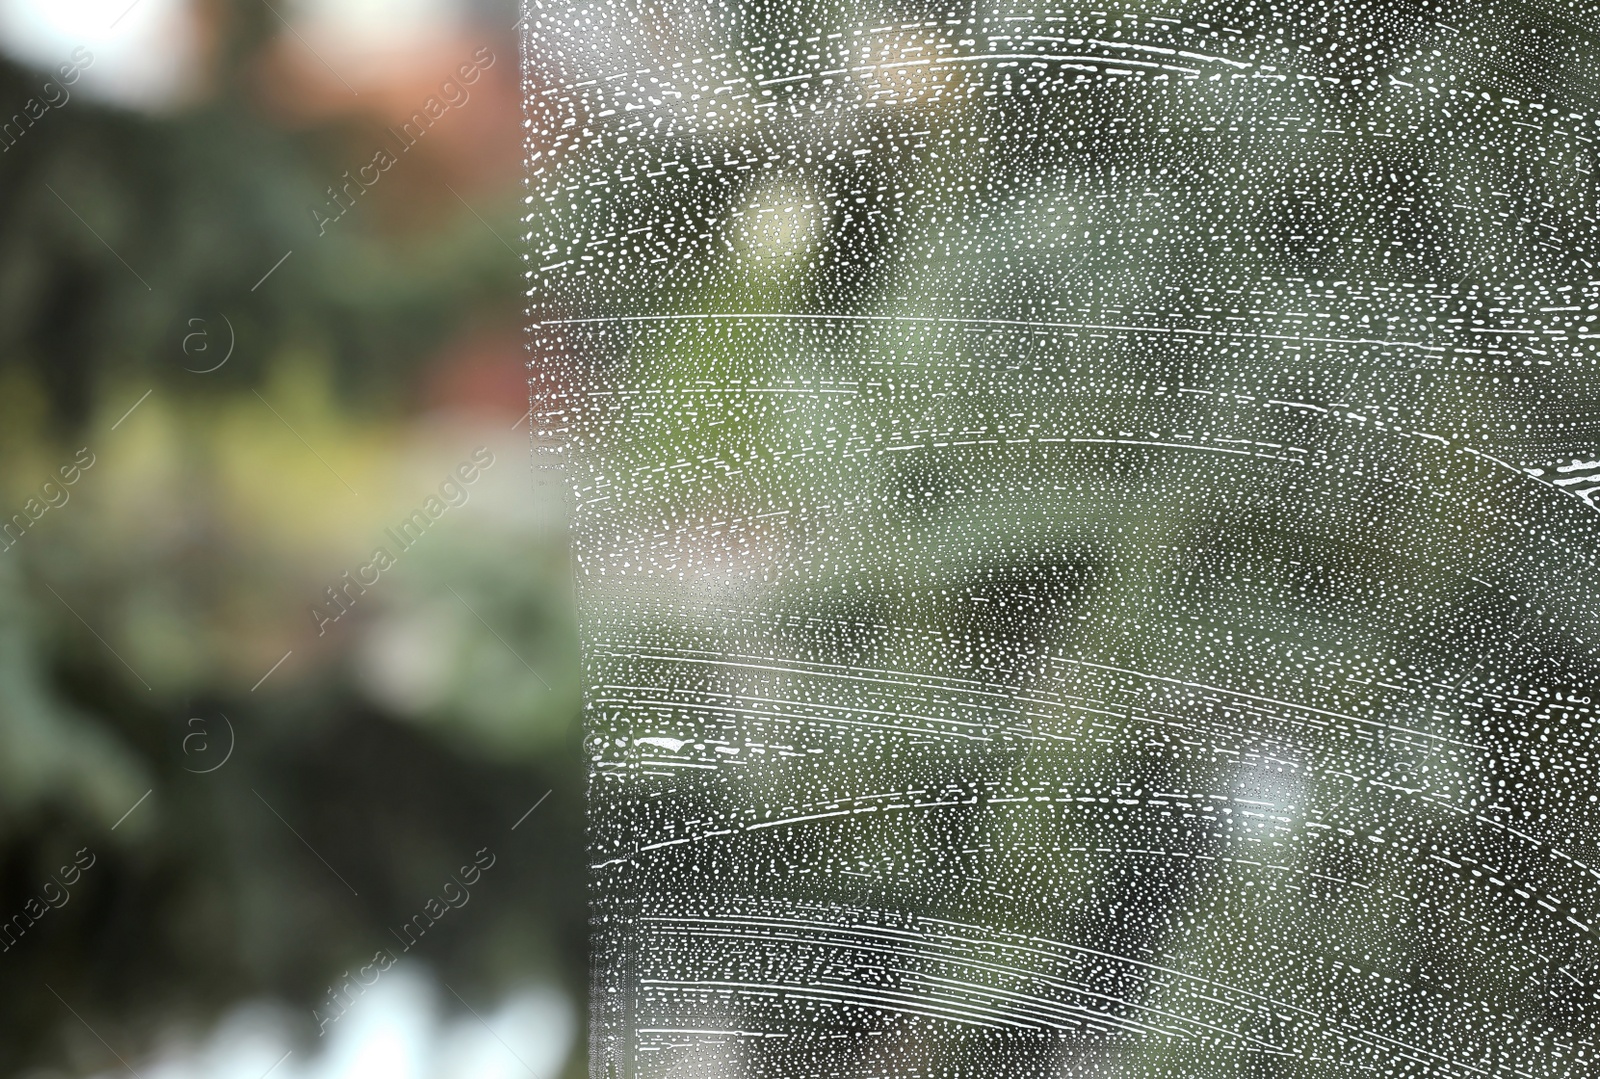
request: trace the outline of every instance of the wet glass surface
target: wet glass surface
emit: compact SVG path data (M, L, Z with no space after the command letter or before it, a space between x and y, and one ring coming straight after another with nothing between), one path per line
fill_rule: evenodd
M589 754L594 947L592 1070L600 1076L1583 1075L1594 1073L1600 865L1595 749L1597 504L1595 14L1581 7L1276 3L966 6L538 4L528 18L535 405L542 448L573 494Z

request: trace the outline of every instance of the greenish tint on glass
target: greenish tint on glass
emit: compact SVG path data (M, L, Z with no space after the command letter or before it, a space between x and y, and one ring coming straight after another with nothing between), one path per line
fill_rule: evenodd
M592 1065L597 1076L1559 1076L1594 1075L1600 956L1600 812L1593 699L1600 686L1600 404L1595 152L1600 20L1584 8L1295 2L944 5L591 3L535 5L527 16L534 393L540 443L571 481L586 694L594 929Z

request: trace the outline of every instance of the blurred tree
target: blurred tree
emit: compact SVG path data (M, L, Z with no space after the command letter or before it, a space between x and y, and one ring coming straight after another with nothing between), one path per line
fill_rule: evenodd
M519 145L511 11L497 3L474 25L498 55L496 98L481 84L473 133L411 152L323 236L313 216L346 174L395 142L378 112L340 109L321 119L288 116L280 106L284 28L266 4L208 4L214 36L205 97L158 116L102 104L81 93L37 121L0 158L0 505L9 521L81 444L99 456L69 497L0 551L0 924L19 913L81 848L96 858L66 902L0 952L0 1075L56 1066L82 1073L141 1056L167 1028L208 1021L234 1002L266 994L312 1011L341 972L367 962L473 852L487 845L501 856L465 915L442 925L407 957L491 996L532 977L557 978L578 998L586 982L581 793L569 586L554 503L527 500L525 438L505 431L526 406L518 351L501 354L513 390L447 430L463 447L423 454L462 456L489 423L505 480L497 497L522 508L465 522L397 570L400 579L315 650L308 606L444 477L445 465L397 466L439 435L419 411L442 377L437 358L464 335L521 323L523 300L512 254L514 179L503 166ZM445 690L420 707L373 690L358 668L384 626L408 616L407 597L443 593L448 582L500 627L487 630L458 610ZM22 107L46 75L0 60L0 111ZM332 487L314 445L362 483L362 501ZM453 65L401 72L406 84L434 93ZM254 682L288 640L303 656L252 692ZM502 651L494 633L550 674L550 692ZM548 789L532 825L509 828ZM183 347L196 330L207 334L205 353Z

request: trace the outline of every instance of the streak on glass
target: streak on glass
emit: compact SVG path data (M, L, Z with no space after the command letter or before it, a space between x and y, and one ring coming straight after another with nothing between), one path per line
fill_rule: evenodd
M1154 2L1115 4L543 1L526 11L534 439L569 483L585 663L595 949L591 1040L595 1076L1582 1076L1596 1073L1600 843L1594 695L1600 690L1600 467L1595 179L1600 15L1578 3Z

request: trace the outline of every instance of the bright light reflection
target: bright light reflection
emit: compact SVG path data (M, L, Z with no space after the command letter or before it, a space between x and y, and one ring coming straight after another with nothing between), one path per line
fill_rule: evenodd
M193 0L0 0L0 49L19 61L42 71L41 84L82 46L93 58L70 91L136 108L161 109L179 103L193 92L201 76L201 37Z
M575 1041L577 1019L571 1002L559 991L542 985L517 992L496 1008L477 1006L478 1016L461 1008L458 1000L427 975L397 967L387 972L328 1027L322 1037L301 1042L308 1028L304 1020L276 1004L253 1002L231 1012L201 1043L173 1043L155 1061L138 1066L145 1079L350 1079L551 1079L563 1069ZM112 1079L125 1072L119 1067L96 1074L92 1079ZM455 1016L442 1020L441 1011Z

